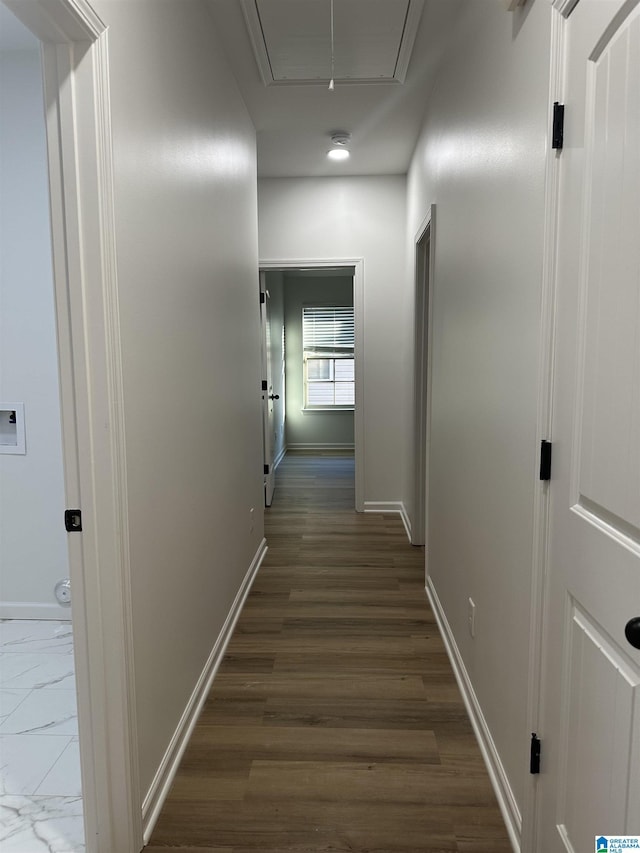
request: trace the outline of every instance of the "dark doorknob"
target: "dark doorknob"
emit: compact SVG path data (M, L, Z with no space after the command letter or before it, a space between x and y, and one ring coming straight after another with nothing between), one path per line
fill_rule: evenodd
M626 638L631 645L637 649L640 649L640 617L634 617L628 621L625 627L625 634Z
M280 396L278 394L272 395L274 394L270 394L269 397L270 400L276 400L280 399Z

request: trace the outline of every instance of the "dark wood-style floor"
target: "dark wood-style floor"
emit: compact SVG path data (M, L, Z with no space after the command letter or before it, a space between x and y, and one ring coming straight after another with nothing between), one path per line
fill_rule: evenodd
M265 522L269 551L254 584L151 840L150 853L286 853L333 851L440 853L510 853L511 847L424 589L424 551L410 546L398 515L354 513L353 456L288 454L278 469L275 500Z

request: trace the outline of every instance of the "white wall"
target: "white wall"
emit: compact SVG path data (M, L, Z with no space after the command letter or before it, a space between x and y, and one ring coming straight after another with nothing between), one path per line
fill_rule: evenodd
M258 184L260 248L260 260L309 260L364 259L364 376L361 391L363 395L365 432L364 451L364 502L399 502L402 492L402 446L407 431L402 380L405 363L398 341L404 338L405 300L401 297L407 285L405 270L406 183L404 176L307 179L262 179Z
M132 581L135 680L142 794L146 793L227 616L235 596L263 538L263 515L259 308L257 296L257 215L255 132L212 27L207 6L197 0L122 0L96 0L95 7L109 27L120 320L121 324Z
M307 277L292 272L285 275L286 376L287 380L286 423L286 445L291 448L308 445L319 446L354 446L354 411L327 411L321 412L303 411L304 401L302 322L302 306L322 305L353 306L353 276L339 277Z
M273 456L274 464L280 461L286 449L286 418L285 414L286 398L285 354L284 337L284 277L282 271L270 271L265 273L265 279L266 287L269 293L269 321L268 338L269 356L271 363L273 393L280 398L273 401L274 452Z
M510 15L501 1L463 3L455 35L427 108L427 117L409 174L408 225L411 258L415 235L432 202L436 204L435 273L433 307L433 381L428 569L477 695L516 800L522 808L528 765L526 716L534 492L538 449L536 435L537 368L540 320L551 4L538 0ZM467 627L467 597L476 602L476 638L472 640ZM410 460L406 462L405 494L410 494ZM407 312L407 336L414 328Z
M59 391L50 234L48 182L41 66L38 45L32 50L0 51L0 401L25 402L26 455L0 455L0 618L70 618L70 609L58 606L53 592L56 581L68 575L67 544L63 521L64 499Z

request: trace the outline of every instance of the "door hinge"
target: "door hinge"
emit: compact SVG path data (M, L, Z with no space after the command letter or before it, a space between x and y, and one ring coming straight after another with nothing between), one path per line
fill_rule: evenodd
M264 466L264 473L265 475L269 475L270 471L270 466L266 464Z
M530 774L540 774L541 741L535 732L531 736L530 759Z
M540 471L539 478L543 481L547 481L551 479L552 444L552 443L546 440L541 440L540 463Z
M266 296L264 291L260 291L260 304L264 304L266 301Z
M561 151L563 149L564 131L564 115L565 107L558 102L554 102L553 109L552 147L555 150Z
M261 390L263 391L267 391L268 389L268 384L267 380L262 380L261 385Z
M65 528L67 532L82 532L82 515L81 510L77 509L66 510L64 514Z

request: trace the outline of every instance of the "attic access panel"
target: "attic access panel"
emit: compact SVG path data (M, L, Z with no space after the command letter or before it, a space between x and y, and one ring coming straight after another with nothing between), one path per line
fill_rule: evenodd
M328 83L331 76L331 41L330 0L241 0L247 26L264 85ZM423 6L425 0L334 0L334 34L335 80L349 83L384 82L404 82Z

